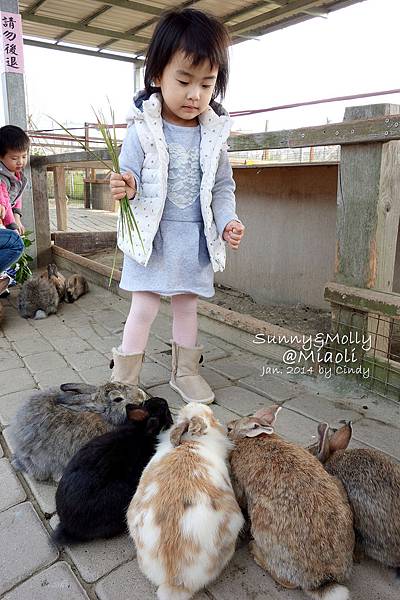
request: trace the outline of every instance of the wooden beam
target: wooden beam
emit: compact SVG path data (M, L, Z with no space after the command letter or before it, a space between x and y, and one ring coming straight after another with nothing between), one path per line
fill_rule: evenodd
M100 3L118 7L134 11L135 12L144 13L153 15L158 16L162 13L164 9L159 8L155 6L150 5L146 2L140 2L128 0L93 0Z
M45 166L41 166L36 168L32 168L32 188L35 211L34 210L35 224L35 229L37 253L37 263L39 267L47 265L51 260L51 249L50 226L47 187L47 170Z
M116 231L110 232L101 231L89 232L58 232L52 232L51 237L55 245L63 248L64 249L81 255L87 253L93 253L106 248L114 249L117 242L117 235Z
M314 17L303 11L307 3L303 3L303 7L298 3L299 9L293 12L287 9L296 6L296 2L286 3L282 8L275 11L271 11L264 16L264 22L261 15L258 22L252 23L252 19L242 22L246 25L245 29L248 35L254 38L275 31L309 20ZM360 2L364 2L366 0L341 0L327 5L321 4L329 13L342 9ZM234 43L240 42L243 35L229 29Z
M325 287L324 296L326 301L361 311L378 314L387 317L400 317L400 294L367 289L350 286L333 282L328 282Z
M21 14L22 17L29 14L35 14L36 12L47 0L38 0L24 10Z
M53 169L54 177L54 190L56 207L57 223L57 227L58 231L67 231L68 227L67 204L66 192L65 177L65 170L63 166L58 166Z
M270 1L266 0L262 0L256 3L248 4L244 7L234 11L222 16L222 19L225 24L229 23L231 20L235 20L257 9L262 9L266 7L266 5L270 5L269 12L274 8L281 7L284 2L276 2L272 0Z
M100 7L97 11L93 12L89 15L80 21L81 24L86 25L90 23L90 22L111 9L111 6L107 5ZM57 43L66 37L71 33L72 33L72 30L66 30L56 38Z
M145 29L153 24L158 22L159 16L150 19L146 19L140 24L124 32L130 34L135 34L139 31ZM187 0L175 8L183 9L197 3L202 0ZM99 49L103 49L108 47L118 41L112 38L104 42L98 46Z
M383 117L351 121L320 126L270 132L262 132L254 134L239 135L231 136L228 141L230 151L252 150L286 148L294 148L314 146L361 144L376 142L384 142L400 139L400 114Z
M315 0L295 0L283 6L256 16L236 24L229 28L231 34L237 33L262 26L274 22L283 18L288 18L303 11L303 10L308 9L316 8L317 5Z
M83 25L79 22L68 21L61 19L57 19L35 15L27 14L22 20L57 27L74 31L82 31L89 34L99 35L105 37L109 37L136 42L147 45L150 41L148 37L144 37L135 35L132 35L121 32L95 27L88 25Z
M27 45L44 48L53 50L85 55L90 56L115 60L137 64L137 63L141 65L144 63L143 59L121 55L85 49L78 47L58 45L54 43L45 42L26 38L24 38L24 45Z
M86 164L92 168L105 168L104 164L100 161L105 161L112 169L112 165L108 150L104 149L96 150L96 154L98 160L94 159L92 153L82 151L82 152L65 153L56 155L40 156L32 156L30 160L32 168L44 166L47 168L61 165L66 166L72 163L73 167L77 167L77 165Z

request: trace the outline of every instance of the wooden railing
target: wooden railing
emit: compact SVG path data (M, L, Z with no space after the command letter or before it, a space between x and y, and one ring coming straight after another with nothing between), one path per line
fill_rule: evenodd
M392 291L400 208L400 106L385 104L348 108L342 123L280 131L230 136L229 141L229 151L306 147L311 146L341 145L341 156L337 197L337 240L335 282L362 288ZM57 214L62 227L66 226L65 189L63 170L66 166L80 168L104 168L103 163L95 160L86 152L31 158L34 199L38 261L44 263L48 258L51 244L46 179L47 170L54 170ZM98 150L99 159L109 162L109 156L106 150Z

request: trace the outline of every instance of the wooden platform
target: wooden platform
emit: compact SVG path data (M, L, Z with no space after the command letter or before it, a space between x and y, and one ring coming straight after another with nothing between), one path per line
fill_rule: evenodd
M71 232L102 231L116 231L117 223L117 213L107 211L72 207L68 207L68 227L67 231ZM55 207L50 207L49 210L51 232L57 231L57 226L56 211Z

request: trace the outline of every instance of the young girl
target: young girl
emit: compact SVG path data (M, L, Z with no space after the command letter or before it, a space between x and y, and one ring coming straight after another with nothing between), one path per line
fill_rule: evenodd
M234 183L225 145L230 131L230 120L225 110L213 99L226 92L228 73L228 56L229 36L224 26L214 17L192 9L166 12L157 25L148 50L145 65L145 89L135 97L120 157L121 175L113 173L111 177L112 198L119 200L127 193L140 230L143 246L135 233L133 247L128 235L118 235L118 245L125 254L120 287L132 292L132 303L123 334L122 347L113 350L114 363L112 380L137 384L150 329L159 309L161 295L171 296L173 318L172 339L172 374L170 384L186 402L212 403L214 395L208 384L198 373L198 365L203 347L197 345L197 296L210 297L214 296L213 273L225 268L225 243L236 250L239 246L245 228L235 213Z

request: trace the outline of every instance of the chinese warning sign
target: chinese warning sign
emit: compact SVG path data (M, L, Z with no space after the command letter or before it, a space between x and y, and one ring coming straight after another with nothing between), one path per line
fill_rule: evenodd
M17 14L5 12L0 12L0 72L6 72L23 73L24 68L23 59L23 41L21 15Z

